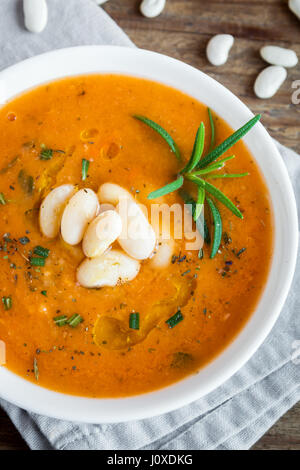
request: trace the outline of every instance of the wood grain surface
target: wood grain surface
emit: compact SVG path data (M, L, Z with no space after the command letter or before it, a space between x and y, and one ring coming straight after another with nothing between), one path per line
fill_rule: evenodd
M179 59L205 72L223 84L244 101L255 113L259 112L263 113L262 121L272 135L283 144L300 152L300 104L292 104L291 97L293 92L292 83L300 78L300 65L289 70L287 79L277 94L270 100L258 100L253 93L253 86L256 75L267 65L260 59L259 50L262 45L271 44L294 48L300 59L300 21L289 11L286 0L167 0L167 5L162 15L151 20L142 17L139 12L140 0L111 0L103 7L128 34L135 44L141 48L150 49ZM261 450L287 449L300 450L300 404L298 404L276 423L256 444L252 449ZM227 33L235 35L236 40L227 64L219 68L209 65L205 56L205 47L210 37L218 33ZM11 449L17 450L26 449L26 446L5 414L0 409L0 450Z

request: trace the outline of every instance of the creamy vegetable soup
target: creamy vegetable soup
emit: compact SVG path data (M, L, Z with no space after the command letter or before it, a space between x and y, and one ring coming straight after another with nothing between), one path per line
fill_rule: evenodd
M234 338L252 314L262 293L269 270L272 253L272 214L269 194L256 163L242 141L243 136L259 119L259 115L247 123L241 122L241 131L236 133L212 110L181 92L151 81L115 75L92 75L65 79L41 86L11 101L0 109L0 338L6 345L6 367L24 378L47 388L66 393L92 397L118 397L140 394L164 387L195 373L220 353ZM154 222L151 208L162 204L172 208L167 236L162 234L165 218L161 215ZM191 224L180 237L176 232L185 225L185 218Z

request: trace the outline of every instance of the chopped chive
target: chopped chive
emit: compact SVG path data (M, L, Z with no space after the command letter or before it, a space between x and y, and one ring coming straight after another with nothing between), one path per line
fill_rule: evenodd
M87 176L90 163L89 160L83 159L82 160L82 181L86 180Z
M0 196L0 203L1 205L5 205L6 204L6 200L4 195L1 191Z
M169 328L174 328L178 323L182 321L184 317L183 316L180 309L178 309L178 310L173 316L169 318L166 322L169 326Z
M41 293L43 295L47 297L47 291L46 290L42 290Z
M2 300L4 307L5 310L10 310L12 307L12 297L10 296L4 296L3 295Z
M53 155L53 149L52 149L45 148L41 150L40 155L40 159L43 160L48 160L52 159Z
M204 252L202 248L200 248L198 252L198 257L199 259L203 259L204 256Z
M49 256L50 250L46 248L40 246L36 246L34 249L33 253L43 258L47 258Z
M56 325L60 327L65 326L67 324L68 320L67 316L65 315L62 315L58 316L53 318L53 319Z
M138 120L139 120L150 127L158 133L167 143L176 157L180 162L181 159L181 155L178 146L168 132L164 129L158 124L151 120L143 116L139 115L134 115L133 117Z
M221 243L222 235L222 221L220 213L218 209L214 203L210 198L207 198L207 201L210 208L210 210L212 214L214 226L214 231L213 240L210 257L211 259L214 258L218 251Z
M210 153L213 149L215 144L215 127L213 118L212 113L210 109L211 108L207 108L210 123L211 131L211 139L210 144L209 151Z
M79 324L83 322L83 318L78 314L74 314L67 320L67 324L73 328L74 328L79 325Z
M30 260L30 264L33 266L41 266L41 267L45 266L45 258L31 257Z
M184 180L183 176L179 176L178 179L170 183L165 186L154 191L149 194L147 198L150 200L155 199L168 194L180 188L183 184Z
M129 319L129 328L136 330L139 330L140 327L139 322L140 318L139 317L139 313L131 313Z
M39 379L39 370L37 360L38 359L34 358L34 373L36 381L40 380Z

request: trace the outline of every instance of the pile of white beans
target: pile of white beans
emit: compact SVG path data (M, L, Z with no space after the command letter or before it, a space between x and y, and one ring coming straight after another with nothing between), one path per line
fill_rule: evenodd
M271 45L266 45L260 49L260 54L263 60L271 65L262 70L257 77L254 84L254 91L256 96L262 99L268 99L274 96L284 82L287 77L287 68L291 68L296 66L298 62L298 58L296 54L293 50ZM207 58L210 63L215 66L220 66L225 64L228 59L230 51L234 43L234 37L227 34L218 34L211 38L207 45L206 52Z
M153 268L165 268L171 261L173 246L171 242L157 244L158 237L141 208L130 193L119 185L112 183L104 183L99 189L97 194L92 190L88 188L77 190L75 186L67 184L54 188L46 197L41 204L39 216L40 229L43 235L48 238L55 238L61 233L62 240L70 245L79 245L82 241L82 250L86 257L77 270L77 279L81 286L88 288L97 288L105 286L114 286L121 282L132 281L139 273L141 261L151 258ZM117 241L122 249L111 249L112 244Z

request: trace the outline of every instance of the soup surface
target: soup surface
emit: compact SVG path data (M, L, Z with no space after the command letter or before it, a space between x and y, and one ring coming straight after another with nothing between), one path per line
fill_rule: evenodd
M68 183L97 190L105 182L116 183L129 191L138 202L150 207L149 193L175 179L181 167L165 141L151 129L131 116L138 114L147 116L167 129L178 145L185 162L189 159L199 124L202 120L206 129L205 152L210 144L209 119L206 106L174 89L149 81L121 76L98 76L94 75L67 79L44 85L13 100L0 109L0 192L4 198L0 207L0 339L6 344L6 366L16 373L45 387L66 393L94 397L115 397L139 394L169 385L200 369L224 349L241 329L255 308L266 282L272 254L272 216L269 195L260 172L250 153L241 141L223 156L235 154L236 158L227 162L226 171L230 173L250 172L247 177L228 179L217 179L213 181L238 207L245 217L242 221L216 200L223 222L223 235L221 245L214 259L210 259L211 245L204 244L204 256L200 260L198 250L186 250L186 240L175 240L171 264L161 270L153 267L150 260L143 261L138 275L132 281L113 287L89 289L80 286L76 280L76 269L84 257L81 245L69 246L59 236L54 239L44 237L39 228L38 217L41 201L55 187ZM126 334L131 312L139 312L141 329L135 332L127 347L118 346L118 336ZM51 250L44 266L32 266L29 262L33 249L38 245ZM217 143L221 142L233 132L223 120L214 115ZM84 320L73 329L68 325L59 326L53 319L61 315L71 316L78 313ZM108 341L98 338L99 318L109 319ZM171 329L166 321L176 313L179 307L184 319ZM184 204L177 191L163 197L167 204ZM82 158L90 161L87 179L82 181ZM53 149L51 158L42 160L40 156L44 149ZM208 210L206 218L211 231L212 226Z

